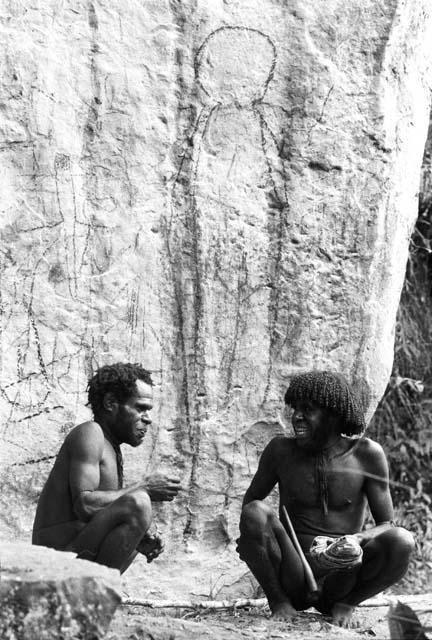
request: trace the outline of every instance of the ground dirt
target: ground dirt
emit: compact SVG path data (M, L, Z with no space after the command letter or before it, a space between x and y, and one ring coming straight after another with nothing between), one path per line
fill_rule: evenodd
M272 619L267 606L234 609L202 610L196 603L211 600L235 602L238 598L262 598L263 594L256 581L238 557L234 549L228 548L223 552L211 553L200 548L191 548L189 554L180 554L176 557L165 554L149 565L143 558L138 558L122 578L123 599L151 601L163 604L164 608L154 608L147 606L123 605L118 608L105 640L268 640L288 638L310 640L334 640L375 638L385 640L390 638L387 616L389 609L387 595L382 593L381 606L360 606L353 615L358 627L352 630L341 629L333 625L313 608L301 613L291 622L277 622ZM430 594L408 603L416 611L432 607L432 598ZM195 604L195 608L164 606L186 601ZM430 613L420 619L431 624ZM393 589L387 594L394 596L398 591Z
M330 640L357 639L370 637L386 640L390 637L387 620L387 607L360 608L353 619L359 626L354 630L341 629L329 623L327 619L311 609L301 613L292 622L276 622L271 619L269 610L265 608L257 608L203 612L179 610L169 612L163 611L157 614L151 609L142 607L122 606L118 610L111 624L106 640L182 640L188 638L195 640L267 640L289 638L313 640Z

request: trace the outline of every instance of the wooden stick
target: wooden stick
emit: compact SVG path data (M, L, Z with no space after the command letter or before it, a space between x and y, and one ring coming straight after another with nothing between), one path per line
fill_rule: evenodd
M189 600L174 601L170 600L154 600L128 597L124 595L121 605L138 606L153 608L172 608L205 609L211 610L248 607L265 607L267 604L267 598L262 598L256 599L250 598L238 599L233 601L225 600L213 601L215 600L208 600L197 602L193 602ZM410 606L420 615L432 612L430 608L430 603L432 600L432 593L417 595L398 595L376 596L362 602L357 606L363 608L382 608L387 607L398 600Z
M256 599L248 598L238 599L234 601L225 600L217 601L212 601L212 600L196 602L188 601L159 601L135 598L123 597L121 605L138 606L142 606L152 608L177 608L200 609L221 609L249 607L263 607L267 605L267 598L262 598Z
M310 592L314 594L318 592L318 586L311 568L306 558L297 538L296 534L286 509L283 504L281 510L283 515L286 522L287 532L299 556L303 566L305 574L306 583Z
M432 593L417 594L413 595L409 594L384 594L382 593L362 602L356 606L363 607L382 607L394 604L399 600L404 603L414 608L418 611L426 613L430 609L430 605L432 601Z

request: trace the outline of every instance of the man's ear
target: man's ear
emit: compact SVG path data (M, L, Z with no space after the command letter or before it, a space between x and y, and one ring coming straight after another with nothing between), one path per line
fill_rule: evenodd
M114 392L107 392L104 396L103 403L103 407L106 411L111 413L116 409L118 405L118 401L113 393Z

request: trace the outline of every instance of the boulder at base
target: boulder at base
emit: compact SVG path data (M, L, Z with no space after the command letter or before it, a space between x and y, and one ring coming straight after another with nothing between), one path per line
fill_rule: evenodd
M0 593L0 637L4 640L71 640L77 638L84 640L95 640L104 636L115 610L121 599L120 592L120 575L118 571L88 561L76 559L75 554L22 543L3 543L0 556L1 568Z

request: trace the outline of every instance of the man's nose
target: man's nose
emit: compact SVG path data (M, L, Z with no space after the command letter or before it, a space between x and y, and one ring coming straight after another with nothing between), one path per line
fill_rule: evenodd
M146 424L150 424L152 422L151 418L147 412L145 412L141 417L141 421Z

